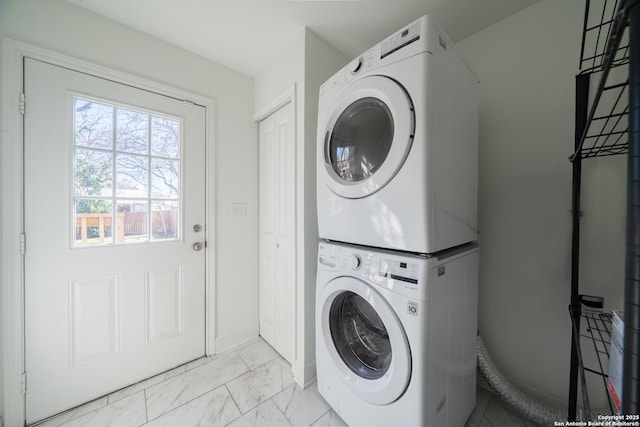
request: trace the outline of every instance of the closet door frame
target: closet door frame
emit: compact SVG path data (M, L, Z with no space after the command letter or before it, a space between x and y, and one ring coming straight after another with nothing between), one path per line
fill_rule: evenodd
M299 324L300 310L299 304L301 295L298 271L300 261L299 250L299 230L298 217L299 191L296 177L299 172L298 167L299 163L298 154L298 118L296 102L296 88L295 83L254 115L254 121L259 125L264 120L275 114L289 104L292 111L291 115L293 120L293 144L294 149L291 155L293 163L293 170L294 180L291 190L293 199L293 214L291 218L293 234L291 238L293 246L293 255L292 266L293 270L292 277L294 281L292 299L294 304L292 316L292 320L295 325L293 332L293 354L289 360L292 365L292 370L295 380L305 377L300 356L301 335L304 328ZM260 214L262 225L263 215L262 210ZM260 232L260 239L262 239L262 229ZM262 251L260 263L262 264ZM263 278L259 277L262 283ZM262 240L260 244L262 246Z

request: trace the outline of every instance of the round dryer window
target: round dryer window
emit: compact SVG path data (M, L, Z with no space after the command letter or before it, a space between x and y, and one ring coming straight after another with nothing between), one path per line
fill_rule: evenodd
M325 136L322 156L325 164L324 183L337 195L348 198L362 198L374 193L389 183L402 167L412 145L415 128L414 109L411 100L403 87L393 80L382 76L368 76L352 82L329 108L328 122L318 125L324 127Z
M348 106L337 119L329 138L328 144L329 158L334 171L346 182L357 182L368 178L374 174L386 160L390 150L394 133L394 124L392 115L386 104L377 98L370 97L359 99Z

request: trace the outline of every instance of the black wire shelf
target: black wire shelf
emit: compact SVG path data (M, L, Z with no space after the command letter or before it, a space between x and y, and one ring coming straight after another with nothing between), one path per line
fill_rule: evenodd
M591 79L598 82L598 86L590 101L591 108L578 146L569 159L573 162L577 158L588 158L624 154L628 153L628 134L629 130L628 113L629 95L628 91L629 83L628 78L630 57L629 34L629 9L637 0L602 0L598 1L587 1L583 29L579 75L589 75Z
M612 316L592 309L597 306L579 292L581 181L582 159L625 154L629 155L627 177L627 206L624 297L624 339L621 372L621 402L616 401L615 407L625 414L640 414L640 357L635 350L640 347L640 258L636 244L640 239L640 210L636 208L640 196L640 161L636 161L640 156L640 19L640 0L585 0L585 14L578 74L576 76L576 103L574 151L569 158L572 163L572 183L571 303L569 307L572 324L571 353L568 410L568 420L575 421L578 414L578 396L581 395L583 416L591 420L593 416L586 379L589 374L590 385L595 386L602 381L609 408L602 411L614 411L607 385L612 321ZM593 366L585 366L585 360L590 363L597 359ZM594 346L586 346L587 338ZM595 383L591 375L596 375Z
M569 306L569 311L571 316L575 342L578 352L579 381L582 398L583 419L589 421L594 420L596 412L600 416L603 412L601 408L594 412L591 407L589 392L587 385L587 374L595 376L596 380L602 382L603 388L607 390L607 382L610 356L612 325L612 314L603 312L599 310L587 309L580 306ZM610 397L607 402L609 415L616 414ZM588 355L589 362L584 361Z

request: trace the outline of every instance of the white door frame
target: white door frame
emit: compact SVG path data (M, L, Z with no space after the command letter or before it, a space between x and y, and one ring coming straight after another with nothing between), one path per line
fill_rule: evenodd
M2 350L1 356L4 420L5 425L25 425L24 324L24 267L23 258L24 244L21 238L23 229L23 117L20 112L21 106L20 96L23 86L23 58L28 57L181 100L203 106L206 110L206 219L208 226L204 237L209 243L206 256L205 349L207 355L214 354L215 322L215 212L214 182L215 150L215 103L213 99L178 89L14 40L4 38L2 42L2 57L0 63L0 160L0 203L2 207L0 230L1 241L0 254L0 276L2 315L1 324Z
M295 224L296 239L295 237L296 254L295 267L296 271L295 302L295 341L294 346L295 350L294 359L292 366L292 373L295 381L302 387L306 387L305 380L305 362L304 358L305 352L305 303L304 305L305 289L304 271L300 267L299 249L303 243L301 239L302 234L301 231L304 227L300 220L299 207L302 198L299 193L300 186L297 183L294 190L296 199L295 212ZM300 152L298 148L299 142L298 129L299 131L297 104L297 87L295 82L253 115L253 119L256 124L265 119L285 105L291 103L293 111L294 123L294 134L296 151L295 156L295 173L297 178L299 171L299 165L301 161L299 158ZM315 372L315 363L312 368Z

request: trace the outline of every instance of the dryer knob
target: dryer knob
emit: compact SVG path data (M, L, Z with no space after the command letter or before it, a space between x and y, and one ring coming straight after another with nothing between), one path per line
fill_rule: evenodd
M362 58L357 58L350 63L348 67L351 73L352 74L356 74L361 69L363 62Z
M352 255L350 259L350 265L352 270L359 270L361 266L362 262L361 261L361 257L358 255Z

